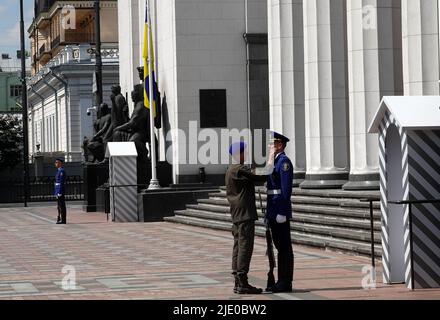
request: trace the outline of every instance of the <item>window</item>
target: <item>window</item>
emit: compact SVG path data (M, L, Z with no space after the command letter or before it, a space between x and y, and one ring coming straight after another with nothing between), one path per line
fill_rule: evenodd
M200 114L201 128L223 128L227 127L227 97L225 89L214 90L210 89L211 90L200 90Z
M14 86L10 86L10 97L20 97L22 94L22 86L20 85L12 85Z

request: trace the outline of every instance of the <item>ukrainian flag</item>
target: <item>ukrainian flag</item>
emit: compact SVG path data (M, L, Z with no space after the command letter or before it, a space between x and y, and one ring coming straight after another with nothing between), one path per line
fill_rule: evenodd
M155 67L153 41L152 32L148 15L148 0L146 2L146 12L145 17L144 36L143 55L144 67L144 104L147 109L151 108L150 107L149 97L150 93L149 82L149 62L148 41L150 41L152 56L151 58L152 62L153 90L153 99L154 97L153 106L153 110L154 118L156 118L157 111L157 107L158 93L157 84L155 80L155 74L154 65Z

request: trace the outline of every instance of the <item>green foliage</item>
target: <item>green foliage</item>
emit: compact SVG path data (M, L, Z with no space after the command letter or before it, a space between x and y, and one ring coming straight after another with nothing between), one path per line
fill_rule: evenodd
M22 155L23 131L22 120L15 115L3 114L5 115L0 115L0 169L13 168L20 164L21 164Z

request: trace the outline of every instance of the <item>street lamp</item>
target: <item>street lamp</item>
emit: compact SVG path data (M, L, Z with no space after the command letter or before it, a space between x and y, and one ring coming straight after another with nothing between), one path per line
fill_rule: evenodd
M21 53L21 71L22 93L22 104L23 126L23 156L24 172L23 170L24 178L24 206L27 207L28 206L29 192L29 157L28 134L28 111L26 75L26 67L25 44L24 17L23 0L20 0L20 31Z

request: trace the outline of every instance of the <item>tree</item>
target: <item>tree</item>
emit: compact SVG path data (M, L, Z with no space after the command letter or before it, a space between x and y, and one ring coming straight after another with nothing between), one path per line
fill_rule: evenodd
M0 115L0 168L3 169L9 168L11 169L15 167L19 164L21 164L22 157L23 143L23 129L22 120L15 115L5 114Z

